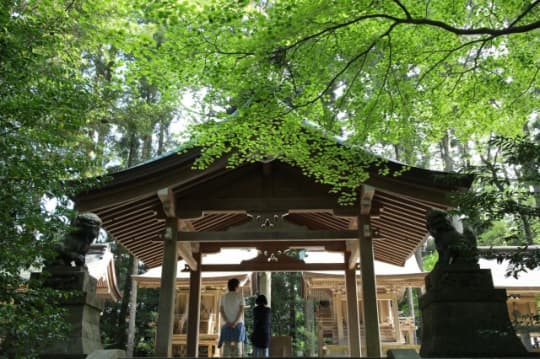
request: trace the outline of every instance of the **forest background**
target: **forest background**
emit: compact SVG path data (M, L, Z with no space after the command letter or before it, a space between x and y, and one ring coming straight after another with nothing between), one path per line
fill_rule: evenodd
M56 305L60 293L38 289L18 290L29 283L19 274L38 267L73 216L69 196L95 184L92 177L126 168L176 148L187 141L204 149L197 165L202 168L225 153L232 153L230 166L272 157L299 167L315 180L331 185L345 203L355 197L355 185L366 179L366 167L385 158L419 167L476 174L473 190L460 200L460 212L478 233L480 245L529 245L539 242L540 162L539 76L540 66L540 1L509 0L415 1L387 0L278 1L162 0L151 1L65 0L0 0L0 7L0 276L0 354L7 357L31 357L39 347L63 335L68 330ZM131 288L130 274L144 270L144 265L113 243L124 299L107 307L103 323L104 341L109 347L124 348L127 344L126 329ZM151 352L157 294L140 290L134 353ZM540 256L536 251L513 258L516 271L538 265ZM299 278L282 274L272 289L293 292ZM296 297L283 295L285 309L273 311L286 314L301 302ZM365 149L364 156L351 155L350 147ZM303 350L304 339L295 340L296 350ZM275 327L276 334L290 330Z

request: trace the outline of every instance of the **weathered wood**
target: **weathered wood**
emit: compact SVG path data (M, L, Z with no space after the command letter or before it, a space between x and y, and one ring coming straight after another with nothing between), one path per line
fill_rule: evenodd
M206 272L206 271L219 272L245 272L248 267L250 271L284 272L305 271L322 271L345 270L346 266L344 263L282 263L278 262L257 263L250 263L249 265L241 264L213 264L201 265L201 271Z
M360 197L360 214L365 215L369 215L371 211L372 207L372 200L375 193L375 188L371 186L367 185L363 185L361 186Z
M176 240L177 230L177 222L175 218L170 218L167 223L170 230L170 237L164 242L163 257L163 264L161 278L158 312L158 320L156 336L155 353L159 356L171 357L171 348L173 329L174 307L176 290L177 256L177 247L178 241Z
M348 252L347 259L347 267L350 269L356 269L356 266L359 260L359 246L358 241L356 238L355 240L347 241L347 254Z
M358 295L356 273L356 268L350 268L350 267L345 270L345 278L347 301L348 325L348 334L351 357L361 357L360 332L360 323L358 305ZM351 262L351 256L347 251L345 258L346 262Z
M353 230L343 230L339 231L327 230L307 230L305 231L288 232L274 231L244 232L229 232L217 231L195 232L178 232L178 241L209 242L225 242L229 241L242 242L247 242L266 241L270 240L275 241L304 241L308 240L319 241L339 241L357 238L357 231Z
M244 210L260 212L276 211L285 213L289 210L323 211L330 210L340 213L340 215L355 215L355 209L348 207L340 207L335 199L330 197L295 197L273 198L260 198L254 197L252 198L202 199L180 199L182 206L177 208L177 213L179 218L188 218L199 217L205 211L237 211Z
M232 170L226 168L227 158L225 157L219 159L207 168L201 171L193 170L192 165L193 160L198 156L195 152L188 155L183 155L176 158L167 159L170 163L163 161L159 163L149 163L144 166L139 166L130 170L130 175L125 178L121 178L121 174L117 174L117 178L112 182L101 188L98 192L94 192L90 194L82 193L77 196L76 201L76 207L78 211L93 211L123 202L154 195L160 189L167 187L175 188L184 184L195 182L216 173L224 173Z
M428 205L439 206L450 206L454 205L448 195L448 190L441 190L432 186L416 184L399 178L400 177L385 177L378 175L371 175L364 183L377 188L378 192L383 191L392 194L406 196L419 199Z
M199 338L200 316L201 290L202 279L201 274L201 270L191 270L190 275L189 309L188 312L187 343L186 356L193 358L198 357ZM198 268L200 268L200 253L194 253L193 255Z
M214 242L208 243L200 243L200 249L201 253L217 253L223 248L256 248L260 250L268 250L269 252L280 250L306 248L314 248L323 249L332 252L343 252L346 248L345 241L335 241L324 243L309 241L295 241L290 243L282 241L278 242L270 241L258 241L255 243L237 242L231 241L233 242L219 243Z
M178 253L187 264L189 265L190 269L195 271L198 270L198 264L192 252L192 249L190 243L184 242L179 242L178 245Z
M364 215L359 215L358 221L359 227L359 232L360 259L362 278L362 289L364 310L366 349L368 357L381 357L380 335L379 330L377 302L377 293L374 266L373 241L371 236L371 232L368 217Z
M175 196L173 190L169 187L158 189L157 194L162 204L164 214L169 218L176 218L176 205Z

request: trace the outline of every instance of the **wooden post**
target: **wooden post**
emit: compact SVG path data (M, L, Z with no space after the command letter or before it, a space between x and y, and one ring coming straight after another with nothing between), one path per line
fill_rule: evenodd
M271 308L271 272L259 272L258 274L259 288L259 294L264 294L267 299L269 308L270 306Z
M391 302L392 310L392 315L394 327L395 334L395 338L397 342L401 342L401 333L399 317L398 305L397 294L397 290L393 289L395 290L392 290L392 298Z
M201 271L200 269L201 257L200 253L193 253L193 256L197 263L197 270L191 270L190 273L189 309L188 314L187 339L187 348L186 353L187 357L198 357L199 341L201 294Z
M160 288L158 312L158 319L156 337L155 354L158 356L170 357L172 353L172 345L173 325L176 290L177 254L177 237L178 229L176 218L168 218L166 233L163 244L163 261Z
M410 316L412 319L414 325L416 323L416 319L415 315L413 289L412 287L408 287L407 289L409 312L410 310ZM412 344L417 344L416 331L412 333L415 334L410 336L410 343Z
M381 351L377 299L376 284L374 266L373 241L371 234L371 230L369 220L369 216L360 214L358 219L361 273L362 277L362 288L364 308L365 331L366 341L366 353L368 357L381 357Z
M348 320L348 331L350 354L351 357L361 357L360 319L359 321L358 300L356 274L356 268L351 269L347 267L345 271L346 290L347 296ZM349 259L350 253L346 251L346 262Z
M338 292L336 292L333 299L334 303L334 308L336 316L337 331L338 337L338 344L342 344L344 337L343 317L342 312L342 295Z

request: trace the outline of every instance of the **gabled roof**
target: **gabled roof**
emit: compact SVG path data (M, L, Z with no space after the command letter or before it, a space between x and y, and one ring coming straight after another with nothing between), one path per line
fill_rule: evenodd
M227 167L227 158L222 158L204 170L196 170L192 168L194 160L200 155L197 148L180 153L172 153L123 171L112 174L103 180L101 187L78 195L75 199L77 210L95 212L103 221L103 227L120 243L149 267L160 266L162 258L162 245L161 238L165 225L162 202L156 192L167 187L172 190L183 230L192 232L211 231L223 231L251 220L249 213L265 212L288 213L285 220L312 230L353 230L357 228L356 219L358 203L350 207L341 207L338 203L338 197L330 192L331 188L306 177L301 170L278 160L245 164L234 169ZM375 259L401 266L426 237L425 212L431 208L447 209L452 207L449 193L467 189L472 181L471 177L415 168L410 168L399 176L381 174L375 166L370 172L370 177L364 184L374 187L372 201L373 207L382 210L370 219L376 234L374 243ZM404 169L402 164L389 161L388 166L393 171ZM237 247L242 244L229 241L220 245Z
M107 300L116 301L122 298L117 281L113 255L108 244L92 244L89 251L86 256L86 264L90 275L97 280L96 290L96 294L100 297Z

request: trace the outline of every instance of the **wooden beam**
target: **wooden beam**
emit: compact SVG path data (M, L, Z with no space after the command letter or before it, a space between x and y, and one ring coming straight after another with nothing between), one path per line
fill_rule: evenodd
M398 176L394 177L373 174L364 182L367 184L377 188L378 192L382 191L399 196L399 195L416 198L424 202L428 206L432 205L440 207L444 206L448 207L453 205L449 194L453 191L447 190L436 189L431 186L425 185L420 185L410 182L405 181Z
M315 271L342 271L346 269L346 265L342 263L280 263L279 261L275 262L270 261L266 263L252 263L248 265L242 264L213 264L201 265L201 271L204 272L208 271L217 272L245 272L247 268L251 271L262 272L272 272Z
M119 231L125 228L133 228L134 224L138 225L142 224L146 226L153 225L156 223L156 218L148 213L140 213L139 215L135 215L128 220L120 222L116 222L101 226L105 229L110 232Z
M285 213L290 210L315 210L323 212L329 210L340 213L340 215L355 215L358 209L351 207L340 207L336 199L328 196L322 197L285 197L279 198L275 197L265 198L226 198L220 199L206 198L190 199L192 198L177 199L182 204L176 207L179 218L193 218L195 213L200 213L206 211L233 211L246 210L249 212L281 212Z
M225 242L229 241L240 242L245 242L264 241L268 240L275 241L304 241L308 240L319 241L339 241L357 238L357 230L342 230L338 231L330 230L280 231L274 231L260 230L262 231L244 232L212 231L200 232L186 232L182 231L178 233L178 240L192 242Z
M418 203L420 202L412 201L408 198L405 198L397 196L384 192L378 191L377 194L376 199L381 200L383 204L383 207L386 207L386 203L389 202L395 203L399 208L405 207L416 212L421 212L418 214L426 213L429 208L435 207L428 204Z
M360 214L363 215L369 215L371 211L372 205L372 200L375 192L375 188L371 186L367 185L362 185L360 191Z
M406 225L398 219L387 217L379 219L371 219L372 225L378 229L394 229L397 231L402 231L402 232L416 235L425 236L427 232L426 226L410 225Z
M143 236L150 235L158 235L163 232L164 228L162 226L158 227L146 228L144 230L136 231L125 231L120 234L111 233L114 239L119 241L123 241L126 239L132 239L134 240Z
M131 174L118 173L113 175L115 179L101 188L87 193L81 193L75 199L77 211L96 211L100 209L112 206L138 198L143 198L156 193L160 189L167 187L173 188L191 183L195 183L212 175L217 172L224 173L230 171L226 166L228 160L227 155L217 160L204 170L201 171L192 169L193 160L198 156L198 151L191 151L194 153L173 156L172 155L160 161L156 161L130 169Z
M398 220L403 223L409 225L426 228L426 221L420 217L411 215L406 212L402 211L397 211L392 208L385 208L383 212L379 218L383 220L387 218L392 218Z
M132 201L126 202L97 211L99 213L100 217L103 216L103 221L104 223L129 216L133 213L150 209L160 202L154 194L149 197L136 199Z
M346 250L345 241L320 242L310 241L296 241L289 243L285 242L259 241L251 243L241 242L236 242L228 242L218 243L214 242L208 243L201 243L200 250L203 253L217 253L223 248L251 248L264 249L282 247L285 249L296 248L311 248L315 247L319 248L323 247L326 251L335 252L342 252Z
M347 241L347 252L349 252L348 261L347 265L348 269L354 269L359 260L359 245L358 240L350 240L352 241Z
M176 216L176 207L175 198L173 190L169 187L165 188L163 188L157 191L158 198L159 198L162 204L164 213L165 213L167 217L171 218L175 218Z
M178 249L178 253L182 258L189 266L192 271L197 271L198 269L198 264L196 260L193 255L192 249L190 243L186 242L180 242L179 241L177 251Z
M125 235L132 236L140 236L143 232L147 232L152 230L161 229L163 228L163 224L152 221L153 222L142 222L132 223L131 226L118 229L110 229L106 228L107 231L116 238L121 238L127 236Z

